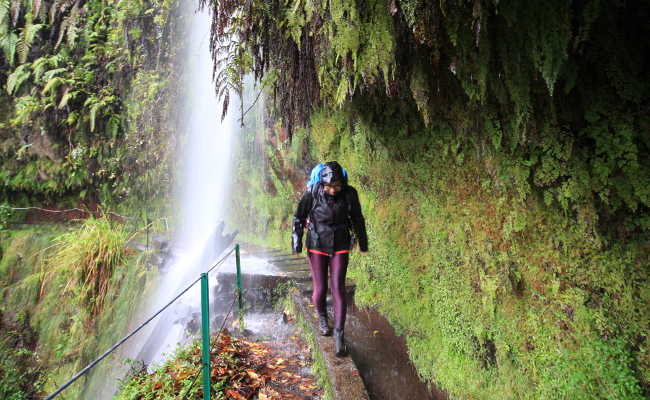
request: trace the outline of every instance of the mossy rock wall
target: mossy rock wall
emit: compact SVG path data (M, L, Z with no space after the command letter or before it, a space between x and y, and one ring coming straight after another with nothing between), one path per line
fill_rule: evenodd
M19 400L31 398L24 388L30 388L36 394L50 394L113 344L124 336L141 297L154 284L156 272L148 267L146 254L141 254L126 248L126 240L134 235L124 226L101 219L89 219L82 224L69 226L43 226L17 230L0 231L0 297L2 304L0 311L4 323L0 325L0 355L6 360L4 373L16 381L1 387L9 398ZM87 388L87 377L83 377L67 389L63 396L80 399ZM7 346L10 340L16 343L26 342L25 348ZM114 379L110 369L104 371L104 379ZM105 360L93 370L105 368L111 360ZM30 381L35 375L39 380Z
M470 3L410 1L381 2L372 7L346 1L328 4L295 2L278 15L287 20L277 29L295 43L298 58L267 59L265 76L280 75L271 83L266 105L251 116L241 135L234 221L251 237L289 250L291 219L311 168L318 162L336 159L350 172L351 184L358 188L369 229L371 253L353 256L350 274L357 282L357 301L378 308L407 339L411 357L422 377L448 391L455 398L585 398L643 398L650 395L650 362L647 339L650 314L650 303L647 181L650 176L648 130L648 42L634 39L647 36L647 5L592 2L561 4L477 1ZM289 79L295 69L314 63L314 82L320 91L302 128L296 118L283 114L283 96L300 96L301 85ZM358 61L378 48L388 52L379 64ZM286 48L276 49L251 36L253 44L281 58ZM357 82L339 92L329 82ZM307 39L312 47L330 50L308 53L303 51ZM382 20L368 32L363 24ZM254 56L251 71L261 72ZM337 18L344 18L351 26L345 29Z
M96 0L85 1L19 0L3 2L0 13L0 30L2 37L0 53L0 144L0 202L16 207L28 205L102 207L133 215L142 212L146 205L150 214L163 207L173 179L172 156L175 150L176 96L182 89L178 62L183 59L185 13L178 0L132 0L124 1Z

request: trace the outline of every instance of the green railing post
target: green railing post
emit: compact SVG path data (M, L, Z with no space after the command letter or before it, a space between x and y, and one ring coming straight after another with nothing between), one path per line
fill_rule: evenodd
M210 372L210 345L209 312L209 292L208 277L207 273L201 273L201 303L202 325L202 347L203 369L203 400L210 400L210 389L211 385Z
M243 311L242 291L241 276L240 253L240 247L237 243L235 247L236 259L236 273L238 304L240 315Z

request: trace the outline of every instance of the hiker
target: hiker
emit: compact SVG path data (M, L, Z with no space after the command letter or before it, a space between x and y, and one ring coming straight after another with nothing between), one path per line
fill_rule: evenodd
M292 238L292 251L299 254L302 250L302 237L304 228L307 227L306 245L311 271L313 290L312 301L319 315L319 327L321 335L326 336L330 335L326 306L327 280L329 265L334 306L334 332L336 355L340 357L346 354L344 339L344 327L346 316L345 279L349 258L349 254L354 244L354 238L351 231L356 235L360 251L364 253L369 251L364 219L356 190L347 183L347 173L335 160L315 167L312 172L308 186L298 205L294 218Z

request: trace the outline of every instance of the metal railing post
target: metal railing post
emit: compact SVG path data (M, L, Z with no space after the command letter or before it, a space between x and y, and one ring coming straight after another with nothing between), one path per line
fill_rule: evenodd
M203 400L210 400L210 389L211 385L210 370L210 340L209 317L209 292L208 277L207 273L201 273L201 303L202 325L202 347L203 369Z
M243 309L242 290L241 275L240 252L240 247L237 243L235 247L236 261L236 273L238 304L239 310L241 315Z
M101 361L109 355L153 320L193 287L199 281L201 281L201 300L202 322L202 345L204 396L204 400L210 400L210 391L211 381L210 377L209 314L209 298L208 273L212 271L224 262L226 258L230 256L235 249L235 247L211 266L208 270L186 287L164 306L158 310L145 321L112 346L100 356L85 366L84 368L45 398L45 400L52 400L63 391L78 379L83 376ZM217 339L223 330L228 317L234 306L234 299L224 321ZM239 271L239 248L237 245L237 265ZM238 286L241 294L241 284L238 278L239 285Z

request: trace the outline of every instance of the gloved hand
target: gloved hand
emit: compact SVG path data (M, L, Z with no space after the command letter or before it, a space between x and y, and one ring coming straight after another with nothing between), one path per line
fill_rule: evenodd
M292 251L294 254L301 253L302 251L302 238L296 233L292 233Z

